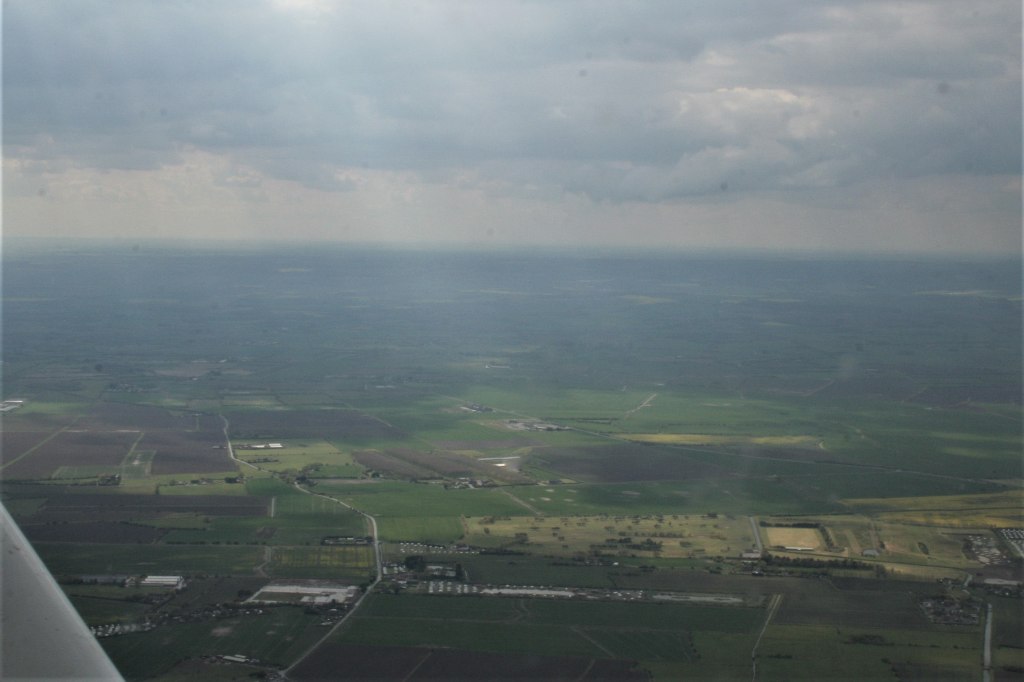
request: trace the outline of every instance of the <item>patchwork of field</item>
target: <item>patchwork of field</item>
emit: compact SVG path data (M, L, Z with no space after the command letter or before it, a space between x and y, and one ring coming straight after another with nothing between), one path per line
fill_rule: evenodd
M174 666L183 662L182 652L194 652L187 660L212 655L243 655L276 666L282 666L293 660L316 642L323 634L320 617L305 613L301 607L280 607L267 609L259 616L224 617L200 622L175 624L160 628L160 638L153 637L151 633L135 633L101 640L103 647L128 679L140 679L167 674L169 679L175 679ZM245 670L246 678L252 670Z
M283 669L325 634L336 616L288 606L245 615L244 599L271 579L328 579L367 588L367 600L333 638L288 675L293 679L469 679L500 670L513 675L591 680L766 679L978 679L983 625L931 623L920 600L936 596L993 603L995 680L1020 666L1019 560L1010 560L994 529L1023 527L1019 265L587 256L304 251L118 254L89 250L5 260L4 398L25 401L3 415L0 494L50 569L63 580L90 624L164 622L154 630L104 638L104 645L129 679L233 679L244 669L200 660L201 655L246 654ZM584 588L598 591L591 601L426 595L426 581L437 581L448 595L480 584ZM81 580L180 574L188 581L182 592L158 594ZM463 581L406 571L407 557L460 571ZM680 595L731 595L739 607L687 604ZM369 520L372 514L389 570L379 584ZM994 296L938 296L953 279ZM614 594L626 590L664 593L664 604Z
M57 478L94 480L107 474L138 478L153 474L204 474L233 471L235 467L226 451L221 420L213 415L175 413L156 407L120 403L98 402L89 412L77 417L68 414L67 422L51 432L21 431L19 422L37 423L32 412L6 416L3 446L4 454L2 473L6 480Z
M100 471L116 473L141 434L133 431L115 431L95 432L78 429L68 429L43 438L29 445L24 433L17 434L9 441L5 438L3 443L5 465L2 471L5 479L25 478L30 479L46 478L57 473L63 468L90 467ZM19 452L18 447L29 446Z
M233 448L236 459L255 464L262 470L280 473L302 474L318 478L326 477L357 478L365 473L365 469L355 462L351 454L340 449L328 441L320 439L291 439L284 443L274 443L275 447L269 447L270 443L265 441L249 443L233 442Z

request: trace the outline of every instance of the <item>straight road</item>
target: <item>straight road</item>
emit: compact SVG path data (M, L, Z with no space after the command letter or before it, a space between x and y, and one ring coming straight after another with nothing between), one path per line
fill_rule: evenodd
M763 554L763 546L756 520L754 516L748 516L748 518L756 545L756 548L758 552Z

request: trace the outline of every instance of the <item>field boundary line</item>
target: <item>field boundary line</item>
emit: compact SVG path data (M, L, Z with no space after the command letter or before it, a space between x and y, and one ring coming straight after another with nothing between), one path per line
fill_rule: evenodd
M595 665L598 660L592 657L585 670L576 678L576 682L583 682L591 670Z
M570 630L580 636L611 657L615 659L615 654L610 650L588 634L580 627L575 625L570 628Z
M757 652L760 644L783 598L783 594L774 594L766 616L765 621L751 652L752 668L752 682L756 682L757 678Z
M414 675L418 670L433 654L433 649L428 649L425 655L421 659L409 672L402 680L402 682L407 682L412 679Z
M31 454L48 442L71 428L81 418L81 414L70 423L58 430L54 432L27 450L15 459L3 462L0 466L0 472L8 466L17 462L23 459Z
M653 393L649 396L638 406L626 411L622 419L627 419L633 414L643 408L648 407L651 403L658 395L657 393Z
M501 492L508 496L511 499L531 512L535 516L545 516L545 514L507 490L502 489Z

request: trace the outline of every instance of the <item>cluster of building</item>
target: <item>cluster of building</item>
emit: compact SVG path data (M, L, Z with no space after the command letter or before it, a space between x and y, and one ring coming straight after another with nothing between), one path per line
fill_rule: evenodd
M162 587L170 589L179 590L184 589L186 584L184 576L162 575L153 575L144 577L137 583L143 587Z
M325 606L344 605L355 601L359 594L359 588L354 586L338 584L320 581L294 581L286 583L273 583L266 585L248 599L246 603L273 604L297 604L307 606Z
M549 431L565 431L570 430L569 427L539 421L531 420L510 419L505 422L506 426L510 429L515 430L534 431L538 432Z
M966 536L965 540L970 554L978 561L983 564L990 565L1003 565L1009 563L1009 559L999 546L997 537L990 535L973 534Z
M921 600L920 605L926 616L933 623L949 625L975 625L979 623L983 605L981 601L972 599L962 601L947 597L932 597Z
M997 530L1000 536L1011 546L1016 550L1019 556L1024 557L1024 528L1002 528Z

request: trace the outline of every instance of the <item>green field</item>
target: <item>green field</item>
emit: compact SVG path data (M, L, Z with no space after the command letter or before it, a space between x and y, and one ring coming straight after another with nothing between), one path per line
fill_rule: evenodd
M251 575L255 566L261 562L261 549L254 547L239 546L121 545L93 545L58 543L37 543L35 549L50 570L58 575L98 574L113 573L133 575L159 575L234 574Z
M162 637L158 639L144 633L112 637L101 640L104 649L125 676L136 679L157 677L180 661L182 652L191 652L194 656L240 654L278 665L291 661L323 635L323 628L318 625L320 618L308 615L299 607L278 607L266 610L266 615L246 618L229 618L199 623L172 625L160 629Z
M452 647L462 649L517 653L529 652L546 654L677 662L693 673L722 672L717 661L706 667L702 661L707 656L713 661L717 654L695 645L697 634L722 636L729 646L744 647L747 654L764 610L739 607L699 607L659 604L611 602L584 602L507 598L395 597L376 595L341 636L341 640L350 643L384 642L395 645Z

